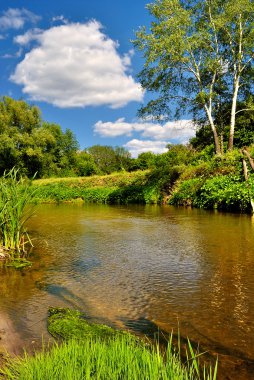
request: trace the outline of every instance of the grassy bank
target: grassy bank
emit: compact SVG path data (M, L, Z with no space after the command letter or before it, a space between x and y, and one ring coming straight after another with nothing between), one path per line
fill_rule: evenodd
M116 331L107 326L91 324L86 321L81 313L67 309L51 309L49 320L49 330L52 335L63 339L62 344L58 343L49 349L44 348L42 352L36 354L32 357L27 356L10 361L2 372L6 379L35 380L75 380L79 379L127 380L189 380L200 379L201 374L199 369L197 357L189 345L189 360L182 364L178 353L174 351L170 341L166 350L161 352L158 345L153 345L143 341L125 332ZM216 368L214 372L210 369L202 372L205 380L216 380Z
M217 209L225 211L244 212L252 212L251 201L254 197L254 175L250 171L248 181L244 178L242 162L242 156L240 152L236 150L221 156L214 156L208 160L201 160L195 161L183 167L178 167L179 176L171 191L169 199L169 204L176 205L184 205L208 209Z
M80 201L96 203L118 204L139 203L159 203L161 195L159 190L149 184L150 171L137 171L135 172L123 172L102 176L81 177L69 178L55 178L36 180L33 182L33 186L36 191L35 201L40 203L47 202L47 203L56 202Z
M168 203L174 205L181 205L202 208L241 212L251 212L251 199L254 199L254 173L249 172L248 181L243 175L242 154L237 150L221 156L209 155L204 152L194 153L184 148L188 154L185 158L177 156L177 152L172 158L162 162L158 161L150 170L131 172L123 172L100 176L68 178L55 178L36 180L32 184L36 192L35 200L40 203L47 202L57 202L80 201L96 203L119 204L139 203L153 204Z

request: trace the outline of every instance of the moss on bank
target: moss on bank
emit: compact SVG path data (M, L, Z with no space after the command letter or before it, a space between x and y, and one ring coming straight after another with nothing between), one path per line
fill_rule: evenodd
M77 339L81 340L90 337L95 337L106 338L121 334L124 334L119 331L113 329L105 325L101 324L90 323L85 319L85 315L77 310L73 310L68 308L49 308L48 325L47 327L49 332L53 337L57 338L61 338L65 340L70 339Z

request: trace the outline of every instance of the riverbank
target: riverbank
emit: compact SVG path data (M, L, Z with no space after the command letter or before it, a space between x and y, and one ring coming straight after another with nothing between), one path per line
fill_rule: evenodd
M52 348L44 347L42 352L38 352L33 356L18 357L14 359L9 359L6 365L2 370L2 374L6 380L11 379L41 380L80 379L111 379L140 380L144 379L155 380L161 379L182 380L194 380L200 378L200 373L204 374L204 380L216 380L217 363L213 371L211 367L207 369L199 369L198 354L194 352L189 342L188 347L188 360L182 365L179 351L173 348L171 340L166 349L162 352L157 344L153 344L146 340L142 340L127 332L116 330L104 325L88 323L83 314L75 310L59 308L50 308L48 322L48 331L59 341Z
M54 178L35 180L33 182L33 186L35 190L35 194L34 201L40 203L73 202L83 201L82 202L106 204L155 203L159 203L161 195L157 191L156 199L152 200L152 194L150 194L153 190L149 184L149 179L150 171L146 170L147 171L123 172L100 176L81 177L67 178Z
M254 175L250 174L247 181L243 175L242 170L241 155L237 150L221 156L214 156L208 159L196 156L187 164L165 165L148 170L132 172L123 172L100 176L68 178L56 178L42 179L33 181L35 192L35 201L39 203L66 202L75 202L79 201L92 203L111 204L169 204L177 206L189 206L197 208L214 209L233 212L248 213L252 212L251 200L254 199Z

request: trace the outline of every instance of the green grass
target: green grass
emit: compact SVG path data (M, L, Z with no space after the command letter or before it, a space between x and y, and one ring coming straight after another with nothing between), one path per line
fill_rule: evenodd
M44 348L42 352L36 353L34 357L25 356L11 361L8 366L3 372L5 379L34 380L77 380L79 379L114 380L190 380L199 379L201 375L194 352L192 358L184 365L182 365L178 354L173 352L170 343L164 354L160 351L158 346L150 346L130 335L118 335L106 340L100 337L93 337L89 336L87 339L78 341L73 339L63 342L61 345L57 344L52 348L48 350ZM204 379L209 380L216 379L216 373L210 372L205 373Z
M42 203L80 201L92 203L115 204L140 203L146 203L144 189L147 179L148 171L138 171L133 173L123 172L102 176L83 177L71 178L58 178L42 179L33 181L33 188L36 189L36 195L35 202Z
M151 344L146 340L142 340L126 332L115 330L107 326L88 322L79 311L63 308L49 308L48 330L55 337L60 339L62 343L55 343L53 347L44 347L42 351L37 353L33 356L24 355L15 359L10 359L2 370L2 374L6 380L16 379L25 380L86 380L90 379L103 380L197 380L201 378L205 380L215 380L217 372L217 363L213 372L211 367L200 370L198 354L194 352L189 341L186 353L186 361L182 363L180 355L180 349L174 350L172 343L172 335L166 349L161 350L158 344Z

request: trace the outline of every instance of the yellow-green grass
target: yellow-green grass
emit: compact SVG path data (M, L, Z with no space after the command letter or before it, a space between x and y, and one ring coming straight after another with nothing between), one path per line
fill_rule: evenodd
M35 180L33 182L33 186L36 191L36 201L40 203L47 202L63 202L81 200L85 202L102 203L119 203L123 204L132 203L146 203L146 187L149 171L138 171L129 173L127 172L116 173L108 175L100 176L69 178L55 178Z

